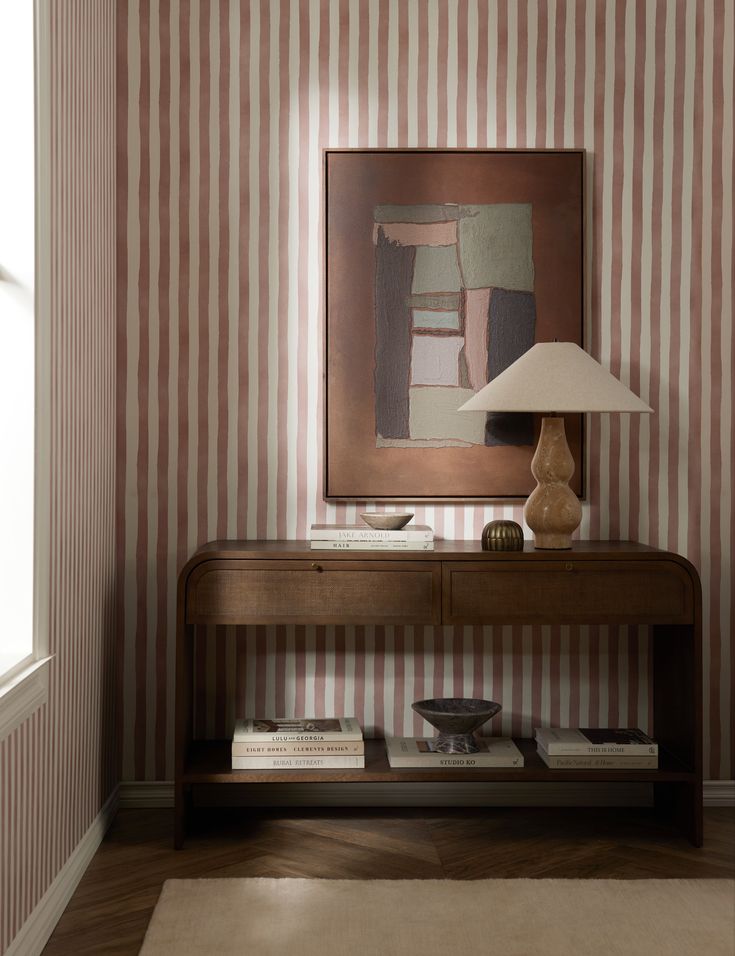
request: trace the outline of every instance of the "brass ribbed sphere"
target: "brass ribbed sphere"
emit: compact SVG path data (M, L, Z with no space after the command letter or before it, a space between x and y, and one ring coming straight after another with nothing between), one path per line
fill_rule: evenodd
M482 550L497 551L522 551L524 546L524 539L522 527L513 520L500 520L490 521L484 528L482 534Z

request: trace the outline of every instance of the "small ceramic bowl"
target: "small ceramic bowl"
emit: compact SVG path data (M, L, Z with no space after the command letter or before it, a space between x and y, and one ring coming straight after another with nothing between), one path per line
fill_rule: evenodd
M398 530L407 525L414 516L414 513L361 513L360 517L371 527L378 530Z

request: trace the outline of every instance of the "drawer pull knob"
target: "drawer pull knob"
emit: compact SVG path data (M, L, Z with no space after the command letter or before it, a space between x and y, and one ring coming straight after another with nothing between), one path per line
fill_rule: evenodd
M312 563L311 565L312 569L316 570L320 574L323 570L322 566L316 563Z
M565 564L565 570L568 571L573 571L573 565L570 561Z

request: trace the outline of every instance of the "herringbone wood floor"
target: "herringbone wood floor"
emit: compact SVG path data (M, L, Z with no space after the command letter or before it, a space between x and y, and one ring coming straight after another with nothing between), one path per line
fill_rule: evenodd
M119 813L44 951L45 956L95 954L136 955L163 882L168 878L237 877L389 878L393 879L518 877L585 878L662 878L733 877L735 873L735 812L731 809L705 810L705 845L698 850L654 820L650 811L626 809L495 809L369 811L361 809L265 811L211 810L180 852L172 850L173 813L167 810L124 810Z

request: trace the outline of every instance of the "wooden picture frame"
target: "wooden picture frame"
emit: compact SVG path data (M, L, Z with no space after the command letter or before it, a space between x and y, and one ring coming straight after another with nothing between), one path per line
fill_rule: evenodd
M455 411L467 398L537 341L571 341L582 346L584 298L584 150L331 150L324 150L326 300L324 497L329 500L465 500L526 497L536 484L529 470L540 425L540 416L497 416ZM568 415L565 428L576 465L571 487L580 496L583 491L583 415Z

